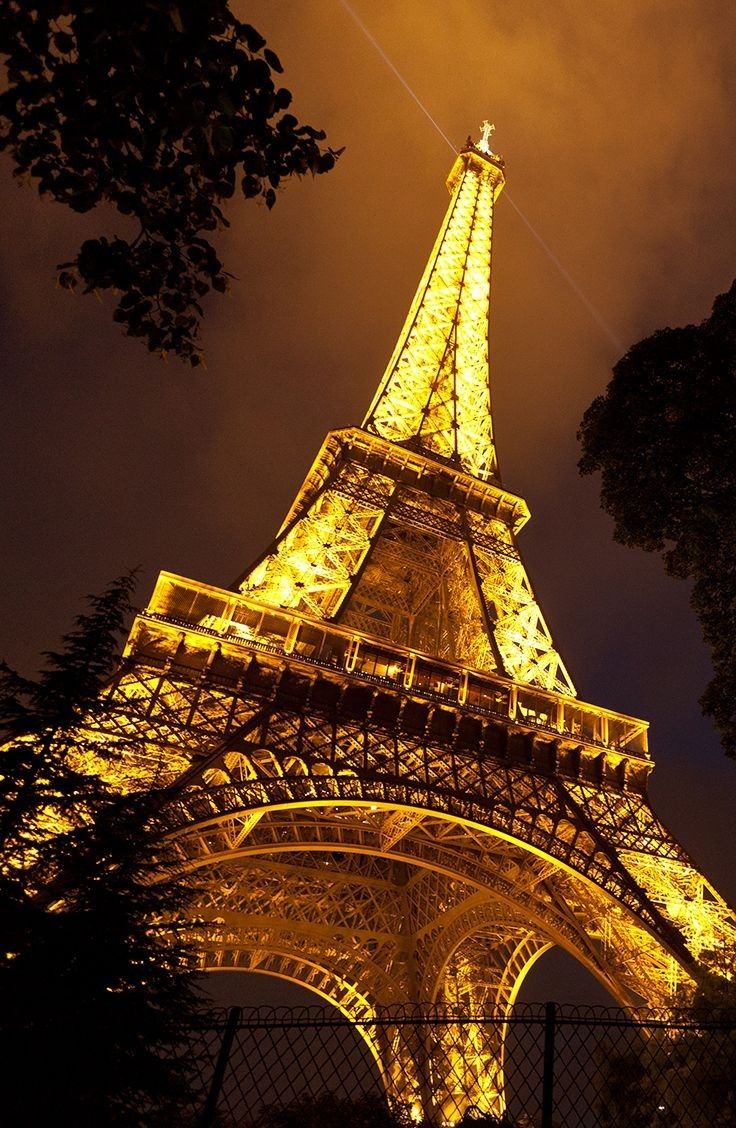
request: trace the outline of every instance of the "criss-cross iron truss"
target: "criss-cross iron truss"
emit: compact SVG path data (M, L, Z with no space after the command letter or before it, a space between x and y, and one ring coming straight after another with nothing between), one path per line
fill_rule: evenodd
M196 891L197 934L204 967L265 972L301 983L362 1022L399 1003L510 1008L532 963L553 944L563 946L625 1004L669 1005L686 996L702 968L715 966L736 935L735 916L651 810L646 791L651 766L645 722L580 701L557 650L517 549L516 536L530 514L524 501L501 487L491 425L488 365L488 324L493 208L504 183L503 161L489 149L486 143L462 150L450 174L451 203L393 356L362 427L330 432L275 541L229 591L162 572L148 607L134 622L121 667L90 727L120 746L130 785L168 788L160 829L176 844L184 877ZM503 1109L503 1028L469 1026L449 1072L430 1064L445 1058L420 1039L370 1044L392 1098L419 1110L445 1110L448 1124L469 1104L496 1114Z

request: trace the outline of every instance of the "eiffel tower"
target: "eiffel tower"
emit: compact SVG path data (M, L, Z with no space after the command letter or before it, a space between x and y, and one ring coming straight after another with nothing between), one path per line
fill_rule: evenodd
M553 944L568 951L625 1006L683 1001L700 974L736 936L734 914L655 815L646 796L651 769L646 722L580 701L551 636L516 543L529 512L524 500L501 486L490 413L488 327L494 205L505 183L504 160L491 150L488 123L477 145L468 140L449 173L450 202L402 331L363 425L329 432L274 542L231 588L223 589L163 572L146 609L136 618L99 727L111 739L136 744L130 771L140 784L171 787L165 822L197 897L203 967L267 973L302 984L355 1020L368 1020L397 1006L443 1003L466 1008L510 1008L529 969ZM432 1067L432 1047L412 1045L397 1025L391 1050L365 1033L391 1098L450 1124L470 1105L498 1114L503 1108L503 1036L474 1026L450 1076Z

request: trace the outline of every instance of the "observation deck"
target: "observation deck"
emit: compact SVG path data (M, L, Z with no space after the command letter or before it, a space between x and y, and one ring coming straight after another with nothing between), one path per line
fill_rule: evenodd
M437 735L457 739L469 746L483 744L486 726L496 724L533 737L510 754L513 761L522 756L530 766L599 785L643 791L653 765L647 749L648 722L534 687L376 639L360 631L267 604L237 593L161 572L148 607L136 618L125 655L156 662L157 653L193 677L205 675L232 686L243 678L252 660L328 680L372 687L379 696L400 697L404 725L432 724Z

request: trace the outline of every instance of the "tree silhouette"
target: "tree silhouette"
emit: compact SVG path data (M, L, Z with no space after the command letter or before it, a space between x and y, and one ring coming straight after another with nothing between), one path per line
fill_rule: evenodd
M579 465L583 475L601 470L601 505L615 519L614 536L620 543L662 553L667 574L693 581L691 601L712 656L714 676L700 700L704 712L715 720L727 755L736 758L736 457L736 282L728 292L716 298L710 317L699 325L663 330L633 346L616 366L605 395L597 398L585 412L579 433L583 454Z
M61 286L86 292L111 289L120 295L113 315L128 335L142 338L152 352L172 353L196 366L200 361L201 300L210 290L225 291L229 277L208 237L212 231L228 225L222 205L239 190L247 198L260 198L271 209L280 184L291 177L329 172L339 154L319 145L326 135L287 112L293 95L274 80L283 71L278 57L254 28L234 17L227 0L128 0L123 4L102 0L6 0L0 11L0 55L6 56L8 87L0 96L0 147L12 156L16 175L36 179L39 192L82 213L106 202L132 221L133 235L87 239L74 259L58 267Z
M22 678L3 663L0 681L0 722L4 739L0 760L0 983L0 1058L8 1082L2 1095L5 1122L21 1126L57 1122L79 1125L137 1126L175 1123L190 1090L185 1041L198 1003L192 956L172 922L184 914L189 895L164 847L148 827L160 804L160 792L125 795L113 780L121 765L116 761L137 751L130 741L120 748L96 739L94 730L106 707L100 691L111 673L130 607L133 576L125 576L92 600L89 613L80 615L59 652L46 654L47 667L36 681Z
M417 1121L406 1107L392 1109L384 1097L370 1093L365 1093L358 1097L341 1097L329 1092L318 1096L302 1095L285 1106L264 1107L256 1118L254 1128L347 1128L408 1128L422 1128L423 1121ZM505 1114L499 1117L471 1108L457 1122L457 1128L514 1128L514 1122Z

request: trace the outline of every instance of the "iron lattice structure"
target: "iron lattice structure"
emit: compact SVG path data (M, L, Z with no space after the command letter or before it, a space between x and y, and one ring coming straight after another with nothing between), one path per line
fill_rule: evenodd
M736 936L734 915L650 809L646 789L651 767L645 722L578 701L529 581L515 538L529 515L525 502L500 485L491 421L488 361L488 323L494 202L504 185L503 161L484 144L467 143L449 176L450 205L398 343L363 426L330 432L276 539L232 589L219 589L162 572L147 610L137 616L99 728L99 738L131 745L130 776L137 786L171 787L161 827L177 844L184 873L197 891L203 966L264 972L302 983L363 1024L395 1005L434 1004L509 1009L531 964L552 945L561 945L591 971L622 1004L671 1005ZM468 1104L497 1114L503 1107L503 1026L469 1026L452 1071L428 1071L427 1061L442 1059L426 1041L371 1046L392 1098L452 1122ZM462 1101L455 1081L462 1064Z

